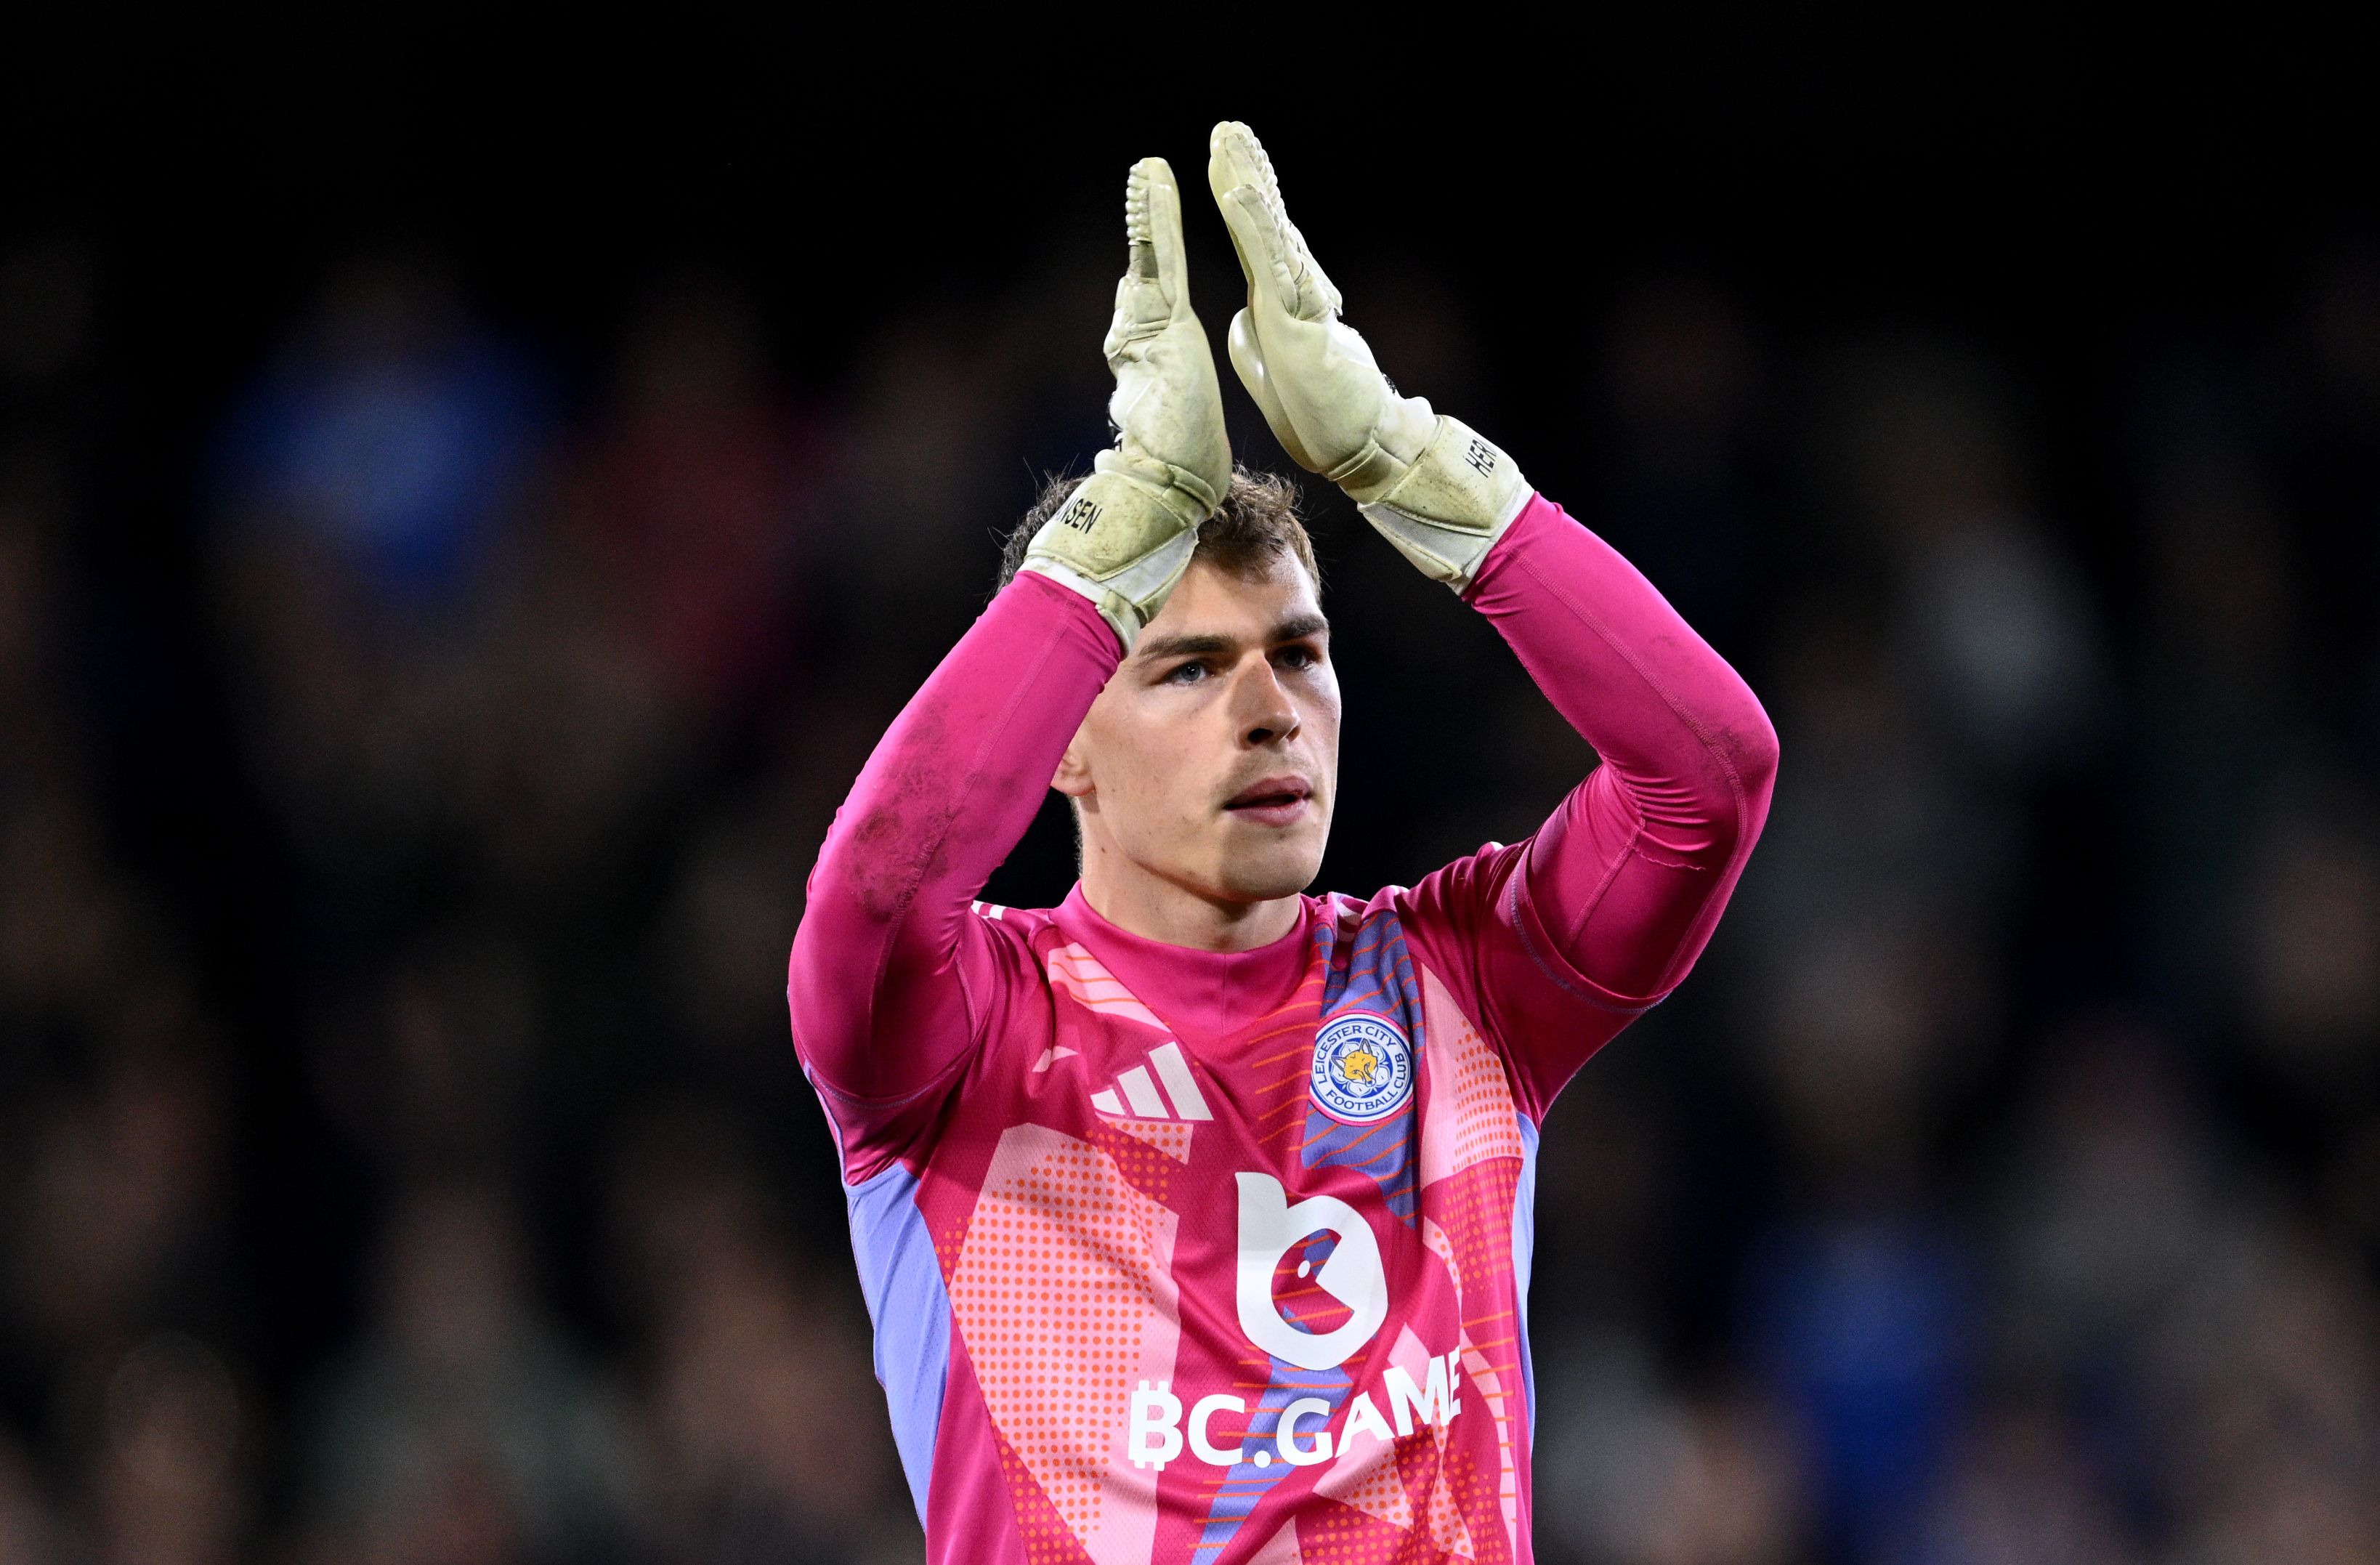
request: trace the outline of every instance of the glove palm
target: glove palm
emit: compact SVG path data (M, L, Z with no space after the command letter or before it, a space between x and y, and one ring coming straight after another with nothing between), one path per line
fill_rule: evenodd
M1108 406L1118 444L1096 457L1094 471L1032 540L1023 566L1060 580L1092 600L1127 648L1161 606L1189 563L1199 524L1213 513L1230 480L1231 464L1217 374L1207 339L1189 302L1177 185L1165 160L1151 158L1135 164L1127 181L1126 221L1129 257L1103 350L1117 384Z
M1228 346L1235 369L1283 447L1297 464L1342 486L1376 528L1427 574L1463 591L1489 547L1524 503L1531 491L1508 455L1456 420L1435 414L1425 399L1401 396L1389 383L1362 336L1338 318L1342 299L1285 212L1270 161L1246 126L1224 121L1210 140L1209 179L1248 282L1248 305L1233 318Z

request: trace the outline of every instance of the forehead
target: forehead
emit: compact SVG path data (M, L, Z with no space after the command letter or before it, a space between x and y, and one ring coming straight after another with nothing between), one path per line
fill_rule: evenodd
M1196 557L1160 613L1151 621L1145 633L1166 637L1203 634L1229 635L1240 639L1258 638L1286 620L1320 613L1315 581L1294 556L1284 553L1253 575L1228 570Z

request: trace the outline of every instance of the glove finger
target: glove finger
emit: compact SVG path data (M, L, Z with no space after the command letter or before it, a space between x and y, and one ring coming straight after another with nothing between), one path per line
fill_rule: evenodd
M1145 338L1170 321L1172 311L1164 285L1153 198L1160 174L1164 184L1170 187L1172 176L1161 160L1151 158L1137 162L1128 173L1125 209L1128 258L1125 272L1118 285L1114 316L1106 350L1111 359L1123 346ZM1175 245L1178 241L1178 213L1173 219Z
M1296 464L1309 471L1320 471L1319 465L1311 457L1289 419L1273 382L1248 310L1236 311L1227 336L1227 349L1237 374L1286 453Z
M1160 273L1152 222L1152 194L1160 183L1170 183L1170 171L1162 159L1151 157L1137 161L1128 173L1125 213L1129 258L1129 275L1139 281L1157 281Z
M1271 176L1269 166L1247 127L1233 121L1217 125L1210 139L1209 183L1248 283L1251 306L1289 311L1296 297L1295 273L1287 263L1286 239L1275 207L1265 200L1265 186Z
M1133 258L1135 273L1153 279L1176 313L1186 310L1188 297L1186 252L1184 237L1179 188L1165 159L1153 157L1142 160L1134 169L1134 183L1140 192L1139 234L1134 240Z
M1219 123L1210 138L1209 184L1230 230L1251 289L1251 304L1269 306L1301 320L1320 320L1337 309L1339 297L1313 260L1301 235L1286 215L1272 165L1254 134L1242 123Z

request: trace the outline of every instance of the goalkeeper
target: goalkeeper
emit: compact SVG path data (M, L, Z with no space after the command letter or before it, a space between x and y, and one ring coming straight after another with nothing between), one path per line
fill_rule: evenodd
M1344 489L1388 543L1494 625L1546 696L1602 758L1535 832L1365 897L1311 893L1336 803L1341 695L1311 549L1285 484L1232 465L1214 362L1189 300L1176 182L1160 159L1135 165L1126 190L1128 263L1106 344L1119 439L1085 481L1046 497L1011 540L1004 586L876 747L822 847L790 962L795 1049L832 1121L895 1438L935 1561L1220 1565L1321 1559L1528 1560L1534 1413L1526 1316L1537 1130L1553 1098L1591 1053L1678 984L1707 940L1764 822L1777 740L1753 693L1622 558L1530 487L1504 450L1388 382L1286 212L1268 157L1245 126L1221 124L1211 138L1210 184L1245 273L1247 302L1229 332L1232 363L1291 458ZM1053 784L1075 806L1081 880L1057 908L1026 911L974 902Z

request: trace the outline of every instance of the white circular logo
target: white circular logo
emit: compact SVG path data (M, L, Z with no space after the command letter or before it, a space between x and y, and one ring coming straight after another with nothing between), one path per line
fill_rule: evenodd
M1369 1223L1350 1204L1321 1194L1290 1205L1281 1182L1264 1173L1240 1172L1235 1177L1240 1199L1235 1295L1238 1318L1247 1339L1269 1354L1304 1368L1319 1370L1337 1366L1372 1337L1387 1316L1390 1297L1377 1238ZM1270 1292L1274 1271L1288 1250L1324 1230L1334 1231L1339 1240L1312 1279L1314 1284L1350 1309L1350 1317L1330 1331L1314 1334L1282 1317Z
M1331 1020L1318 1034L1311 1071L1311 1098L1330 1118L1352 1124L1371 1124L1396 1113L1409 1099L1414 1083L1410 1046L1402 1031L1383 1016L1353 1012Z

